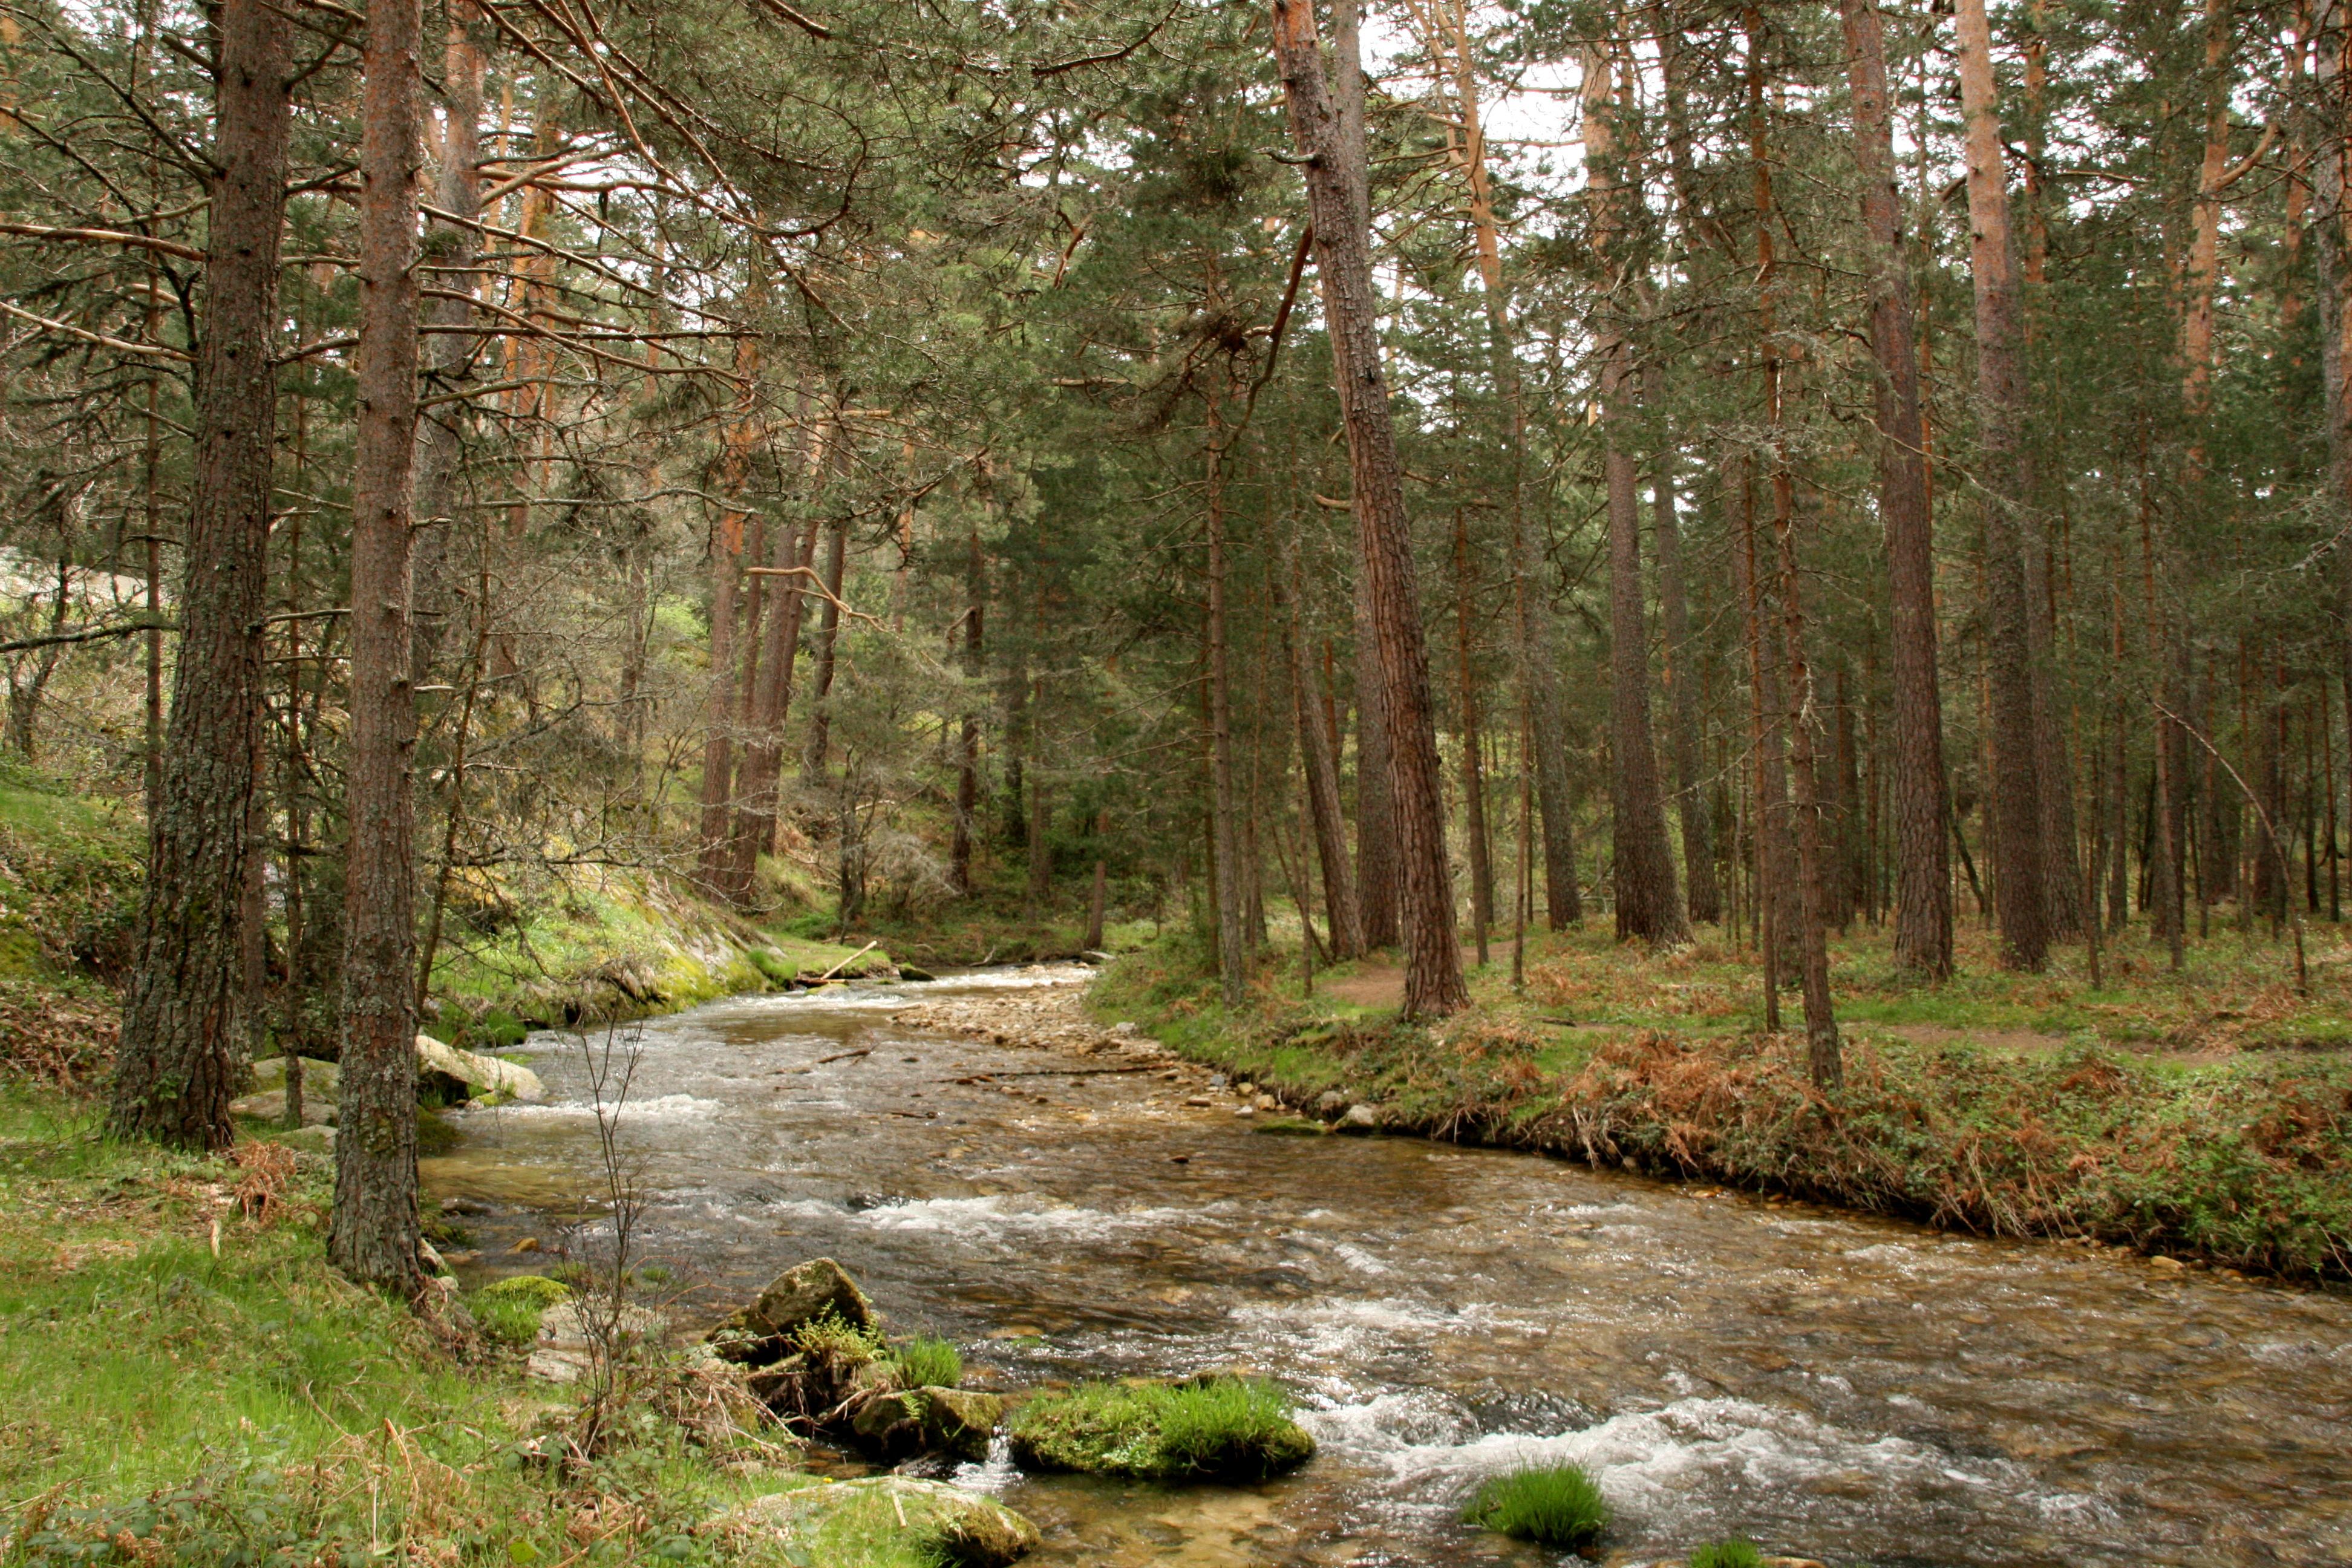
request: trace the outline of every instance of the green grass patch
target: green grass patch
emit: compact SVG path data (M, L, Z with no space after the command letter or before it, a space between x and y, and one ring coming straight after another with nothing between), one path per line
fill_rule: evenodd
M1062 1392L1038 1394L1024 1404L1012 1420L1010 1435L1014 1459L1026 1468L1171 1480L1257 1481L1297 1468L1315 1453L1314 1440L1292 1419L1292 1405L1284 1391L1264 1379L1214 1375L1172 1383L1086 1383Z
M457 1357L403 1306L342 1281L323 1258L332 1166L316 1156L193 1157L102 1138L97 1103L0 1083L0 1527L10 1568L63 1568L63 1564L335 1565L395 1561L488 1568L572 1562L619 1564L722 1562L691 1533L712 1510L777 1480L753 1475L760 1452L730 1434L682 1426L681 1371L656 1375L616 1419L612 1445L572 1470L518 1462L526 1443L577 1424L571 1394L525 1381L512 1353ZM551 1282L513 1280L473 1298L533 1311L551 1294Z
M1611 1511L1595 1481L1578 1465L1561 1464L1529 1468L1489 1479L1481 1487L1465 1513L1465 1521L1510 1537L1572 1550L1597 1542L1609 1523Z
M900 1343L890 1352L887 1359L893 1363L900 1386L952 1388L960 1385L964 1369L960 1352L951 1342L938 1337L917 1335Z
M1690 1553L1685 1568L1761 1568L1764 1562L1763 1554L1755 1543L1745 1539L1734 1538L1700 1546Z

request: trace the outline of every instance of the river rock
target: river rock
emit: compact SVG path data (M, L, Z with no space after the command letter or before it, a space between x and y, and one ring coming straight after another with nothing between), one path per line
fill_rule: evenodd
M719 1516L699 1532L722 1537L731 1550L730 1558L755 1568L847 1562L857 1540L883 1531L900 1535L916 1552L935 1555L960 1568L1002 1568L1037 1548L1041 1538L1035 1526L1024 1516L992 1500L940 1482L889 1475L820 1484L760 1498Z
M1349 1106L1339 1121L1338 1130L1344 1132L1363 1133L1376 1131L1380 1125L1380 1113L1373 1106L1359 1102Z
M494 1101L510 1100L529 1104L541 1103L546 1098L543 1082L530 1069L496 1058L456 1048L421 1032L415 1038L419 1088L438 1088L446 1100L478 1099Z
M879 1394L865 1401L853 1418L852 1429L861 1447L886 1462L896 1463L919 1454L945 1454L962 1460L984 1460L993 1432L1003 1415L1003 1400L990 1394L926 1385L920 1388Z
M592 1303L596 1320L583 1318L581 1302L567 1300L549 1307L541 1316L537 1336L526 1367L530 1375L556 1383L574 1383L588 1375L596 1351L591 1325L600 1329L611 1310L607 1303ZM623 1306L613 1330L612 1353L624 1358L648 1341L657 1338L667 1328L663 1317L642 1308Z
M783 1359L793 1350L789 1335L828 1311L851 1327L877 1333L881 1319L866 1296L834 1259L822 1258L802 1262L774 1278L751 1305L731 1315L710 1332L707 1341L722 1359L753 1367L769 1366Z
M936 978L935 973L910 963L901 962L897 965L898 979L908 982L933 982Z
M1339 1119L1345 1111L1349 1104L1347 1097L1336 1090L1327 1090L1318 1098L1314 1104L1314 1110L1317 1115L1327 1121Z
M302 1058L305 1102L315 1099L331 1105L339 1098L340 1067L336 1063L306 1057ZM257 1059L251 1066L251 1095L281 1090L285 1087L286 1063L282 1054Z
M247 1095L230 1102L229 1110L237 1116L257 1119L272 1124L283 1123L286 1111L286 1096L283 1088ZM302 1119L303 1127L332 1126L336 1120L336 1108L332 1100L315 1098L308 1092L306 1084Z

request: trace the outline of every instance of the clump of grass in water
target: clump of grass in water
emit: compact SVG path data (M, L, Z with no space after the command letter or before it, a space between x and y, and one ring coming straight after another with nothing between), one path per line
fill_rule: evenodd
M886 1352L879 1336L870 1330L848 1323L829 1308L793 1331L790 1338L796 1349L818 1362L840 1365L860 1365L881 1358Z
M1465 1514L1465 1521L1514 1538L1573 1549L1597 1541L1608 1525L1611 1511L1597 1485L1581 1468L1570 1463L1528 1468L1496 1477L1485 1481Z
M1288 1471L1306 1462L1315 1453L1314 1440L1291 1419L1291 1401L1278 1387L1266 1380L1219 1375L1171 1384L1093 1383L1033 1397L1016 1413L1009 1434L1015 1461L1028 1468L1134 1477L1146 1479L1256 1481Z
M943 1339L918 1334L900 1344L888 1355L903 1388L930 1386L950 1388L959 1385L963 1372L961 1355L953 1344Z
M1686 1560L1686 1568L1761 1568L1764 1559L1759 1548L1752 1542L1744 1539L1735 1538L1704 1545L1695 1550Z

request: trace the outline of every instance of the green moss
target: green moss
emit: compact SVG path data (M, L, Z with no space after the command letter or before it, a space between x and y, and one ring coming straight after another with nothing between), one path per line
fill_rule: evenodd
M551 1306L572 1297L573 1289L561 1281L537 1275L516 1275L495 1282L470 1295L467 1303L482 1331L493 1339L515 1347L528 1346L535 1339L541 1314Z
M1278 1387L1263 1379L1213 1375L1174 1383L1090 1383L1034 1397L1023 1405L1012 1422L1010 1435L1014 1459L1026 1468L1175 1480L1257 1481L1294 1469L1314 1455L1315 1442L1291 1417L1291 1402Z
M1563 1548L1580 1548L1597 1542L1608 1525L1611 1512L1597 1486L1582 1468L1570 1463L1529 1468L1489 1479L1482 1485L1465 1514L1465 1521L1505 1535Z

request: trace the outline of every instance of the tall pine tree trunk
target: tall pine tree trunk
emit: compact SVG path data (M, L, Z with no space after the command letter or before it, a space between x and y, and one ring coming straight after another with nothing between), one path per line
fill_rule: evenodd
M1978 391L1987 624L1985 641L1990 691L1992 847L2003 967L2038 972L2047 960L2048 911L2028 584L2019 517L2029 494L2022 442L2024 412L2021 294L1985 0L1957 0L1959 73L1966 128L1966 155L1978 353Z
M1606 305L1598 349L1610 567L1612 837L1617 935L1662 946L1688 939L1666 833L1651 726L1648 659L1640 546L1640 510L1634 457L1626 446L1633 419L1633 353L1619 307ZM1620 253L1629 242L1616 176L1611 62L1602 48L1585 50L1583 91L1588 186L1594 210L1594 246L1605 275L1628 259Z
M1388 394L1375 331L1368 230L1353 192L1360 185L1361 148L1349 158L1324 77L1311 0L1273 0L1273 41L1296 138L1309 160L1305 170L1315 231L1315 247L1350 458L1360 551L1380 665L1400 864L1401 913L1408 956L1403 1014L1413 1018L1447 1015L1465 1005L1444 833L1444 806L1426 654L1414 584L1410 533Z
M418 331L415 260L421 143L421 0L371 0L365 38L360 216L361 335L355 377L359 405L352 489L351 714L337 1177L329 1256L349 1276L412 1294L418 1287L413 805L411 769L416 735L412 672L411 563Z
M1694 922L1714 924L1722 920L1722 897L1717 875L1708 805L1704 795L1696 652L1692 647L1675 490L1677 462L1670 429L1660 439L1654 481L1654 521L1671 743L1675 773L1675 799L1685 853L1688 918ZM1643 366L1644 396L1663 421L1665 417L1663 364L1654 360Z
M258 628L266 591L276 401L273 361L289 134L292 22L263 0L224 0L215 16L219 67L195 412L194 458L180 604L184 627L150 834L148 872L138 923L137 959L126 994L110 1112L115 1131L197 1149L226 1148L244 1038L241 911L250 837L253 749L265 700Z
M1895 739L1893 794L1896 893L1895 952L1896 965L1929 981L1941 981L1953 972L1953 941L1934 580L1933 535L1914 316L1895 174L1883 28L1874 0L1842 0L1857 171L1861 178L1863 214L1870 242L1871 342L1877 367L1878 493L1890 584L1892 691Z

